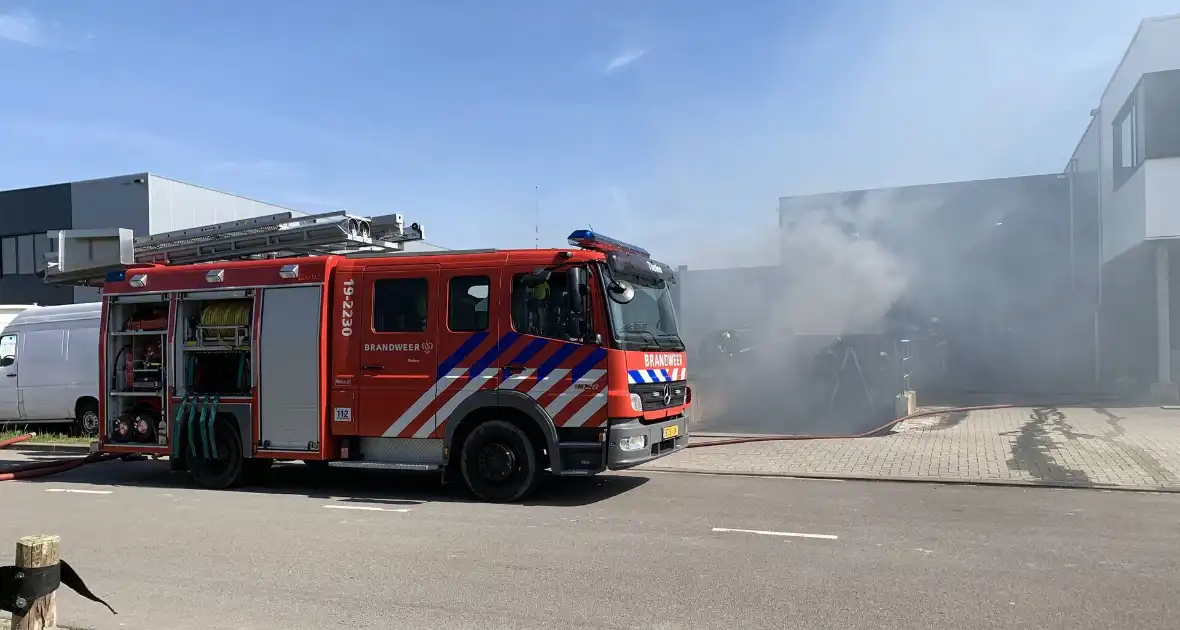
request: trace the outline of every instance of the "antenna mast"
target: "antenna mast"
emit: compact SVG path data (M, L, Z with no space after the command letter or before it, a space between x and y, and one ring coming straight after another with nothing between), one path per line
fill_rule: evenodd
M534 217L535 239L535 248L539 250L539 221L540 209L539 186L534 186L535 198Z

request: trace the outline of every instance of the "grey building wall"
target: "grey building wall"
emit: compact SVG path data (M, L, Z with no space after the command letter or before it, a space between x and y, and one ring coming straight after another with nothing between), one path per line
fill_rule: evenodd
M1073 179L1066 173L783 198L780 202L780 224L785 232L808 225L806 217L817 214L848 237L831 256L834 265L859 251L854 234L877 243L904 270L905 286L899 299L915 326L937 315L950 339L952 371L961 379L948 387L978 387L1012 392L1079 391L1093 384L1094 290L1075 291L1071 270L1081 268L1079 249L1091 257L1090 269L1096 268L1097 216L1091 214L1088 223L1071 219L1071 195L1093 205L1099 188L1093 185L1087 202L1081 177ZM800 265L823 262L823 257L798 260L786 246L780 260L798 278ZM831 287L834 303L849 303L848 288ZM815 277L840 276L831 269L816 269ZM874 288L865 285L858 294L870 295ZM824 302L826 295L814 295L816 305Z
M48 250L49 242L45 235L45 231L71 227L71 190L69 184L54 185L5 191L0 191L0 302L10 304L32 304L53 305L71 303L72 291L66 287L56 287L47 285L34 275L36 261Z
M782 275L778 266L765 266L725 269L697 269L685 268L681 270L676 289L678 293L677 317L682 337L693 353L710 334L720 330L752 328L758 330L767 326L773 318L771 310L777 296L783 291Z
M0 303L50 305L90 301L98 298L98 290L82 287L57 287L46 284L34 275L35 266L51 245L44 233L53 230L120 227L131 229L138 235L157 233L284 212L303 215L307 213L143 172L84 181L0 192ZM427 242L406 243L408 251L437 251L447 249Z
M1073 271L1073 281L1078 292L1089 295L1093 304L1098 304L1098 282L1103 261L1102 252L1102 196L1099 122L1093 117L1065 170L1069 182Z
M71 229L112 228L116 227L132 229L138 236L148 233L149 176L145 173L75 182L69 185L71 192Z

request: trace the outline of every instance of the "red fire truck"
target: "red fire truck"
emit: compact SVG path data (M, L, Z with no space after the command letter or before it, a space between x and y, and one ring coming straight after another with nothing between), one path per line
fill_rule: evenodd
M553 475L589 475L632 467L685 448L691 392L670 289L675 273L640 248L584 229L570 234L568 249L408 252L402 244L423 238L419 224L406 225L399 214L369 219L338 212L311 216L274 215L137 238L128 229L50 231L54 246L41 271L46 282L102 286L102 308L99 451L167 456L175 470L188 470L197 484L216 489L259 482L274 461L301 461L318 466L442 471L444 480L461 479L482 501L517 501L529 493L547 468Z

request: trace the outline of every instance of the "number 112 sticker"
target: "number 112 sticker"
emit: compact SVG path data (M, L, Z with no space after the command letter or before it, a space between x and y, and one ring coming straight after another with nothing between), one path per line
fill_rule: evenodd
M352 420L351 413L351 408L345 407L335 407L335 413L334 420L338 422L349 422Z

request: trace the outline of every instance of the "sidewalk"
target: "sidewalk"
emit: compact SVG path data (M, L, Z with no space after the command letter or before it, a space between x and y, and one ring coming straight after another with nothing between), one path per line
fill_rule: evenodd
M1172 491L1180 492L1180 412L1151 407L1111 409L1076 407L1053 408L1015 408L936 416L903 422L883 437L857 439L763 442L689 449L639 468L660 471L940 482L1011 484Z

